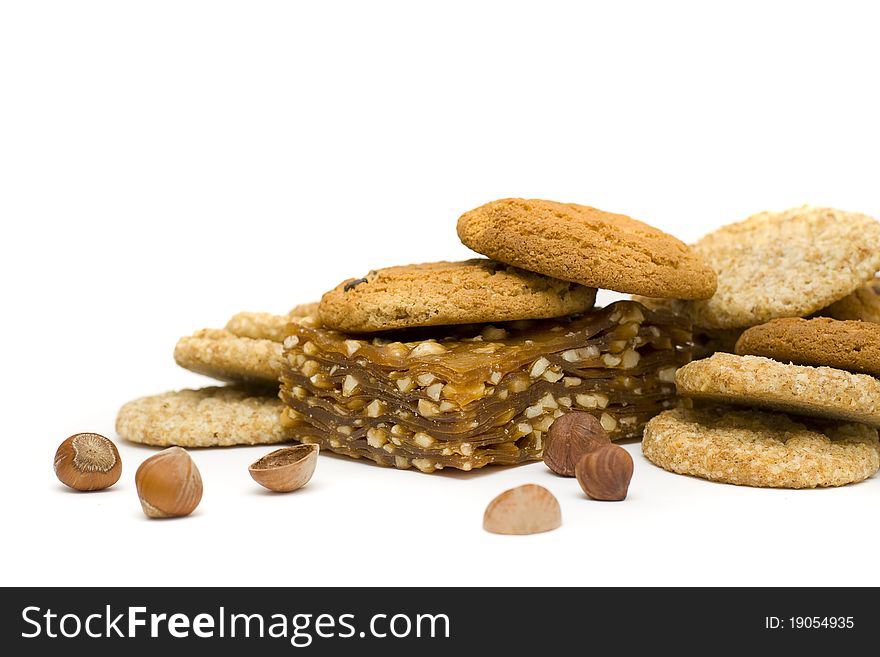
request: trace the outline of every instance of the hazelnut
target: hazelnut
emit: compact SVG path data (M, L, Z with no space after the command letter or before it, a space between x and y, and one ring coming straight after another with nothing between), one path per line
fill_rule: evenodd
M574 477L576 465L582 456L604 445L611 443L607 432L596 417L586 412L573 411L568 412L556 419L550 427L546 438L543 455L544 463L556 474L567 477Z
M582 456L576 467L576 477L583 491L592 499L604 501L620 501L626 498L634 467L632 459L628 452L623 448L612 442Z
M484 529L492 533L514 535L524 535L545 532L558 528L561 524L561 511L557 499L544 487L533 484L528 484L505 491L492 500L485 510L483 525Z
M319 449L318 445L308 444L302 444L294 446L286 447L271 452L248 467L249 472L254 480L261 485L270 490L278 492L290 492L302 487L311 479L316 466Z
M66 439L57 449L54 460L54 468L56 475L60 481L71 488L82 491L92 491L106 489L118 481L121 474L121 460L115 444L104 436L94 433L78 433Z
M147 459L141 464L136 473L136 486L144 513L151 518L161 518L188 516L198 505L201 499L203 490L201 477L197 467L187 452L179 447L172 447L162 451Z

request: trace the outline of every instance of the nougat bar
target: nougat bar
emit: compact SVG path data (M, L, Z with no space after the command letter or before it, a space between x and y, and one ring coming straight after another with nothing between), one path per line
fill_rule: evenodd
M541 458L544 437L554 419L569 410L593 412L613 439L640 437L647 420L676 404L674 377L677 369L691 360L691 329L685 320L663 310L651 311L635 301L623 301L579 315L560 319L416 330L370 338L345 334L324 328L314 316L289 323L282 359L281 396L287 407L281 418L294 438L338 453L400 468L414 467L426 473L452 466L465 471L491 464L514 464Z

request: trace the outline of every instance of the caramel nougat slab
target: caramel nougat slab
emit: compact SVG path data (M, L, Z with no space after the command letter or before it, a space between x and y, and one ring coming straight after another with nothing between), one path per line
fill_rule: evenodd
M288 407L283 417L293 436L336 452L402 468L413 467L429 472L446 466L468 470L492 463L512 464L541 458L544 435L554 419L570 409L592 411L614 439L640 436L645 423L656 414L675 405L674 375L678 367L690 361L691 333L685 321L664 311L651 311L636 302L624 301L571 318L440 329L449 337L428 339L421 330L366 340L323 328L315 317L290 323L282 360L281 395Z

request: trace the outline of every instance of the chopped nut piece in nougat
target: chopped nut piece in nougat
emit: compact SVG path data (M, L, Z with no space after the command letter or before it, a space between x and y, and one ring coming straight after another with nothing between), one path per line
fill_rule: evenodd
M431 472L446 467L469 470L491 464L514 464L542 458L543 439L553 420L569 410L592 412L614 440L640 436L647 420L676 404L672 373L690 360L691 338L689 326L676 316L660 311L650 311L636 302L626 301L570 318L506 323L498 326L475 325L412 330L379 338L355 337L324 328L314 318L290 323L284 347L281 397L288 406L282 418L296 439L356 458L364 457L385 465Z

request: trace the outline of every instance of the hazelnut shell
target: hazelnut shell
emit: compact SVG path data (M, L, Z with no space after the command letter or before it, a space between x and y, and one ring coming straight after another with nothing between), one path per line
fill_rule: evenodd
M268 489L277 492L289 492L299 489L309 482L315 470L320 447L312 444L300 444L279 449L271 452L252 464L248 469L251 476L256 482Z
M514 535L524 535L545 532L558 528L561 524L561 511L559 503L553 494L544 487L534 484L527 484L503 492L491 501L485 510L483 524L485 530L492 533Z

